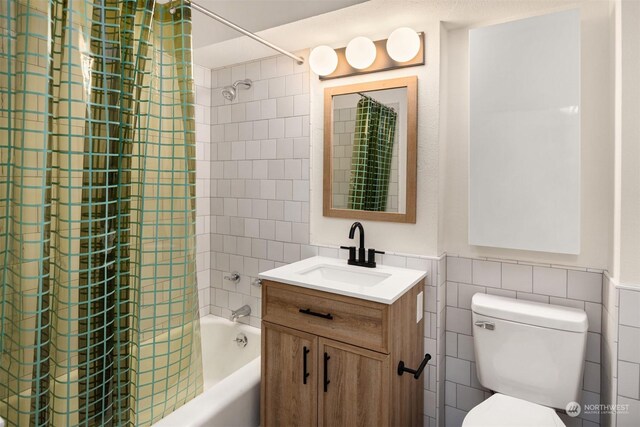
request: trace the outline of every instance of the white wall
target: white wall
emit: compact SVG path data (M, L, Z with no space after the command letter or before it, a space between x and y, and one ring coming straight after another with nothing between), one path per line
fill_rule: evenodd
M640 2L633 0L617 0L616 5L616 52L615 57L616 77L615 100L616 132L615 138L616 160L616 193L615 216L616 220L614 254L612 274L615 280L621 283L640 285L640 119Z
M612 248L612 196L613 180L611 169L613 158L613 141L610 88L611 74L608 62L610 55L609 18L609 7L607 2L580 2L582 35L581 58L581 109L582 113L581 134L581 217L581 249L579 255L567 255L472 246L468 244L468 195L469 97L468 28L449 31L446 52L448 61L446 122L442 125L447 135L446 143L447 151L443 174L444 192L443 245L447 253L463 256L515 259L536 262L607 269L610 259L609 254Z
M424 66L338 79L321 82L314 74L310 75L311 113L310 117L311 129L311 198L310 239L312 244L327 245L339 245L348 243L348 231L353 220L327 217L322 216L323 152L323 92L326 87L339 86L369 81L416 75L418 76L418 125L417 142L418 146L417 213L416 224L407 224L361 221L365 228L366 246L386 251L433 256L439 256L438 236L439 110L439 84L440 25L438 21L425 21L423 28L413 28L417 31L424 31L426 35L426 62ZM350 40L344 40L344 46Z

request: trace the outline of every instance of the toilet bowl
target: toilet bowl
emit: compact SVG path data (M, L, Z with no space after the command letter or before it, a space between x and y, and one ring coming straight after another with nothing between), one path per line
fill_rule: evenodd
M514 427L518 426L555 427L564 425L554 409L565 409L569 402L580 402L588 323L586 314L583 310L477 293L472 299L473 338L479 384L496 393L470 410L463 422L464 427Z
M560 427L565 425L553 409L524 400L497 393L471 409L465 418L461 426L465 427Z

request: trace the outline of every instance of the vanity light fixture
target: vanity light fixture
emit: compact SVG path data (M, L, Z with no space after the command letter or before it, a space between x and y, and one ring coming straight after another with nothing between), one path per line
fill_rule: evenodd
M309 64L313 72L320 76L325 76L334 72L338 64L338 57L334 49L325 45L321 45L312 50L309 57Z
M345 54L348 63L353 67L360 70L368 68L376 60L376 46L368 37L360 36L351 40L347 45Z
M425 48L424 33L418 33L408 27L401 27L392 32L388 39L373 41L366 37L360 36L351 40L346 47L334 49L328 46L318 46L312 50L309 59L310 69L322 80L332 79L421 65L425 64Z
M413 59L419 52L421 45L421 41L417 32L410 28L406 27L402 27L393 31L387 40L386 47L387 52L394 61L402 63Z

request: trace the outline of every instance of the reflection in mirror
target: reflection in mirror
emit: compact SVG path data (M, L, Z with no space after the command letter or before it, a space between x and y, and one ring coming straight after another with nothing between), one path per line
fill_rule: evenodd
M417 76L411 76L340 86L326 87L324 93L323 216L367 220L414 223L416 219L417 116Z
M396 88L337 95L333 97L333 167L332 200L333 208L340 209L403 213L405 209L406 188L404 179L406 158L406 125L407 87Z

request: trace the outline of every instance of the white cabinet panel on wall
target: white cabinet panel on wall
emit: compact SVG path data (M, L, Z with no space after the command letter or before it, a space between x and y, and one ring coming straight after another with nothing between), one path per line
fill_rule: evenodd
M474 245L573 254L580 253L580 14L577 9L469 30L470 68L470 132L469 243Z

